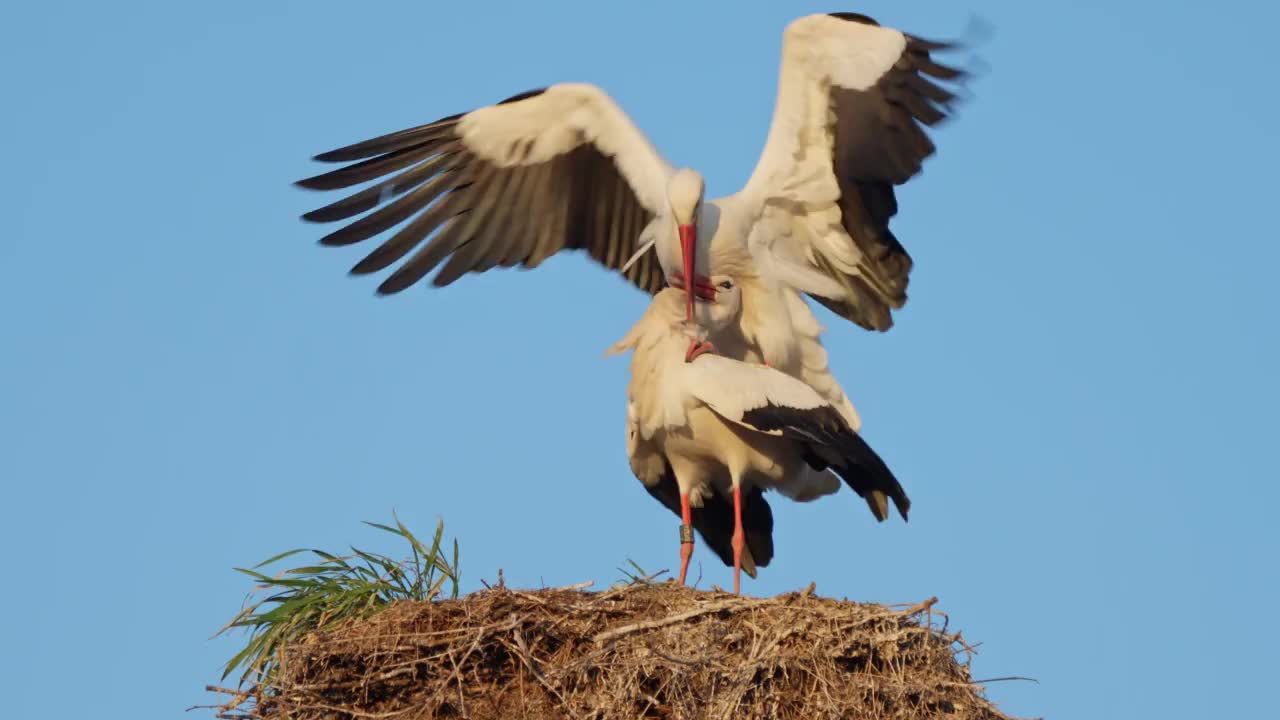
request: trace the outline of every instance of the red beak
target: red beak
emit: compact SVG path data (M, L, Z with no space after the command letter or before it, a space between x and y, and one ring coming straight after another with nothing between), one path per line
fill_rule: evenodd
M692 285L696 276L694 272L696 240L696 224L680 224L678 228L683 260L683 277L686 283L687 321L692 322L694 318L694 306L695 300Z

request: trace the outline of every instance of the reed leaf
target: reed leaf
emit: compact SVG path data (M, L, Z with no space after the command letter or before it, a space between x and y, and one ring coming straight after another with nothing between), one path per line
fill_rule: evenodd
M275 555L249 569L234 568L258 582L240 611L214 637L240 628L248 633L246 645L225 664L223 679L240 669L239 684L269 682L277 669L280 649L308 633L333 627L348 619L368 617L400 600L425 601L440 597L445 583L451 583L451 598L459 597L458 544L454 538L451 560L442 552L444 525L439 521L429 548L393 514L394 526L366 521L369 526L394 535L409 545L409 559L397 560L389 556L352 547L351 554L340 556L316 549L296 549ZM268 575L258 570L300 553L310 553L304 564Z

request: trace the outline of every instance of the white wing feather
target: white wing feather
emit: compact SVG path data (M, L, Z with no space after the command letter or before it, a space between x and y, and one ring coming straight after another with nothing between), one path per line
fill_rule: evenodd
M797 292L786 292L784 297L792 319L793 339L799 354L799 368L797 377L814 390L836 409L855 432L861 432L861 418L837 380L830 370L827 352L821 343L822 327L804 299Z
M470 112L459 123L459 131L468 149L499 167L543 162L591 141L603 154L612 157L642 204L657 215L666 210L666 185L673 169L622 109L601 89L591 84L566 83L550 86L544 93L514 103L493 105Z
M853 90L869 88L895 64L906 46L906 37L897 30L838 19L825 15L812 15L794 21L785 29L778 91L772 123L763 152L747 184L733 199L756 218L747 243L757 258L769 257L776 279L809 294L844 300L848 291L815 267L820 254L842 272L855 275L863 257L841 225L840 188L834 173L831 92L832 86Z
M684 393L704 403L723 417L734 422L741 422L747 412L770 405L805 410L814 409L829 405L815 390L799 380L769 367L749 364L715 355L703 355L692 362L684 364L680 378Z
M829 131L830 91L832 85L857 91L868 88L893 66L906 47L906 37L897 30L847 21L825 15L812 15L795 20L785 30L778 92L774 115L764 149L752 176L739 194L763 207L766 202L785 200L800 204L805 211L833 207L839 192L831 167L832 137Z

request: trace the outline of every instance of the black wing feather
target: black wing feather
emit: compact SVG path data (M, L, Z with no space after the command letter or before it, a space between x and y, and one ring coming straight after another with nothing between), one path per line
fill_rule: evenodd
M955 43L932 41L906 35L907 45L895 65L871 87L860 91L833 86L830 95L834 121L833 167L841 192L840 204L843 227L865 257L858 274L846 275L824 261L819 261L822 270L845 285L853 299L841 300L812 296L827 308L867 329L885 331L893 326L892 311L906 304L909 277L914 261L888 227L897 210L893 190L919 173L925 160L937 149L923 128L934 126L949 117L957 94L929 80L960 81L964 72L934 61L930 52L959 48ZM853 13L833 13L839 19L875 25L873 19Z
M906 521L911 503L904 489L883 460L865 441L859 434L853 431L835 408L826 406L810 409L800 409L771 404L745 412L741 422L764 432L778 432L805 445L805 458L815 469L822 470L830 467L861 497L868 500L868 505L879 521L885 519L869 494L878 491L892 499L901 517Z
M585 250L594 261L618 272L635 251L639 235L655 215L640 202L613 160L589 143L539 164L499 167L470 152L456 132L461 115L454 115L425 125L387 134L315 156L318 161L354 163L298 182L305 189L331 190L376 180L394 171L401 173L302 216L311 222L337 222L368 213L321 238L321 244L338 246L362 242L405 222L403 227L351 268L353 275L379 271L409 256L379 287L379 294L395 293L415 284L448 259L432 284L444 287L468 273L518 265L530 268L563 250ZM631 283L652 295L665 285L655 253L647 253L624 274ZM513 103L537 97L542 89L516 95L500 103ZM527 157L532 146L512 147L514 157Z

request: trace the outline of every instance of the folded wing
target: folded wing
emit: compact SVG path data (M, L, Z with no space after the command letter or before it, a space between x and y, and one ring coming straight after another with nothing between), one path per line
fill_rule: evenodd
M804 445L808 465L818 470L832 469L865 501L877 519L883 521L888 517L887 499L892 499L902 519L907 519L910 502L902 486L881 458L849 424L839 411L803 382L771 368L747 364L719 356L704 355L685 366L683 385L685 391L705 404L723 418L754 430L791 439Z

